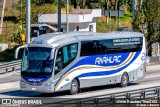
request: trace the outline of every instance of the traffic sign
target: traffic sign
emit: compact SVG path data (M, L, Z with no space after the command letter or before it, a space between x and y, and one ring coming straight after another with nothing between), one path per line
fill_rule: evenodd
M124 11L122 10L105 10L105 16L110 16L108 17L114 16L123 17L124 15Z

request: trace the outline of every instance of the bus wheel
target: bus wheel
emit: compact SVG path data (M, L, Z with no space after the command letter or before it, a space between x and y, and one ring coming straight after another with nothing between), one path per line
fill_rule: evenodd
M73 94L71 95L76 94L77 94L79 90L79 84L77 80L78 79L74 79L71 84L70 94Z
M122 74L120 86L123 87L127 86L129 82L129 77L127 73L126 72Z

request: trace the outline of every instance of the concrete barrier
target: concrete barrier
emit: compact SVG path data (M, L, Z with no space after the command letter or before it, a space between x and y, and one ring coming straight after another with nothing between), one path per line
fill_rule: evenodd
M146 61L147 65L152 64L158 64L159 63L160 65L160 56L154 56L152 57L147 57Z
M8 44L0 44L0 51L3 51L7 49L8 48Z

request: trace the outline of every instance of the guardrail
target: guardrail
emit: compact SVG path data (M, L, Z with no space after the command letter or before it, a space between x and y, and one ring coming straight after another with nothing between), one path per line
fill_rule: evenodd
M96 107L103 107L110 106L116 104L160 104L157 99L160 99L160 86L156 87L146 88L144 89L131 91L119 93L107 94L102 96L98 96L87 98L67 100L68 101L63 101L48 103L49 105L53 105L53 107L91 107L89 106ZM147 100L148 99L150 100Z
M0 63L0 74L3 74L8 72L12 72L18 70L20 70L21 66L21 60L13 60L15 61L5 62Z

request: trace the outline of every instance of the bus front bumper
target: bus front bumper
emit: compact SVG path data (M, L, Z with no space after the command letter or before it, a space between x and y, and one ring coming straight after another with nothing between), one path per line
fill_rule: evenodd
M25 82L21 81L20 84L20 90L25 91L31 91L45 93L53 93L54 91L54 84L48 84L34 85L26 84Z

